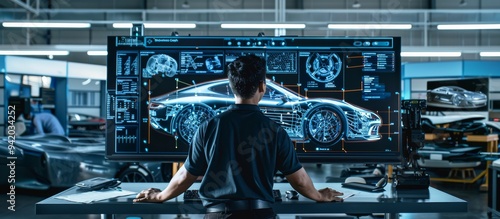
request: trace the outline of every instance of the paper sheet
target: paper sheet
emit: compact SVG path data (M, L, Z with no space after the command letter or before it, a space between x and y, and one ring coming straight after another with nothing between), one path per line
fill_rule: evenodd
M102 190L100 191L93 191L81 193L74 194L63 196L58 196L54 198L75 202L82 203L92 203L92 202L104 200L118 197L131 195L137 193L135 192L123 190Z

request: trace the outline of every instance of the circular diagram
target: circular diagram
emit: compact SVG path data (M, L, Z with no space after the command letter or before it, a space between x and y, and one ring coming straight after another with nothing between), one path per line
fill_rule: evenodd
M163 74L169 77L172 77L176 75L177 70L178 66L177 61L173 58L165 54L158 54L151 56L148 60L146 66L146 70L150 77L158 74Z
M347 122L345 118L341 109L337 107L333 106L325 105L321 105L312 109L306 114L307 121L305 124L305 129L307 134L312 142L323 147L330 147L340 141L343 135L347 129Z
M314 53L309 56L306 62L306 71L312 79L318 82L327 83L333 81L340 73L342 65L341 59L334 53L328 54L324 54Z
M215 116L215 111L211 109L208 105L204 104L192 104L185 107L180 111L176 117L175 126L180 138L189 144L191 141L199 126L204 122L210 119Z

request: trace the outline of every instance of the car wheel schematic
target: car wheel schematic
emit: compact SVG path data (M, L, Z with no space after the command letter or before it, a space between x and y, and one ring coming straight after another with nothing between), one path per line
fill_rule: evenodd
M215 116L215 111L211 109L208 105L204 104L191 104L185 106L178 114L174 123L176 127L175 126L175 131L181 139L189 143L200 125L204 122Z
M346 120L343 114L342 110L332 106L319 106L310 110L306 116L307 120L305 122L305 129L309 139L318 145L324 147L331 147L342 139L343 133L345 133L346 127Z

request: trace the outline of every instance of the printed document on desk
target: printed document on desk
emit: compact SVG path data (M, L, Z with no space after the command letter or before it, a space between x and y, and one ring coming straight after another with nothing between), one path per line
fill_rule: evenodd
M131 191L110 189L112 190L103 190L86 192L74 194L63 196L58 196L54 198L75 202L82 203L90 203L118 197L131 195L137 193Z
M375 199L385 193L377 192L378 193L371 192L367 192L353 189L343 188L338 190L340 191L338 192L343 192L344 194L345 195L339 197L342 198L349 200L355 200L371 199Z

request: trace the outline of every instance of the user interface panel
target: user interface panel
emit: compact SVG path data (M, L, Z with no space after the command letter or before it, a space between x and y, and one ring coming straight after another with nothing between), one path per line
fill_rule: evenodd
M400 60L400 37L359 38L355 37L141 37L120 36L108 38L107 111L107 137L106 154L109 159L178 161L186 158L190 140L200 124L216 115L225 112L228 106L234 103L234 97L227 80L226 66L240 56L251 54L263 57L267 60L267 88L266 93L259 105L263 113L283 127L293 141L301 160L307 162L399 162L401 148L400 123L400 91L401 87Z

